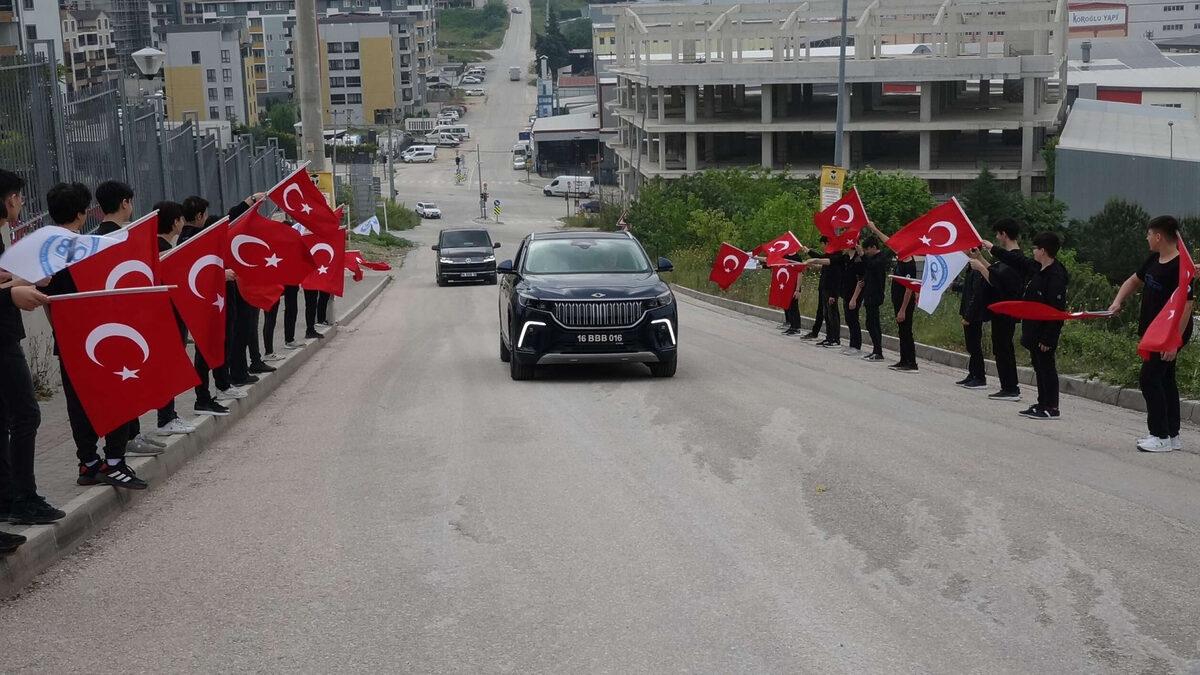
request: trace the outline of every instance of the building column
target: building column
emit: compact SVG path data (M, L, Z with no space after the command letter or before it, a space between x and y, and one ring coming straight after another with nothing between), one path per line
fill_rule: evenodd
M664 122L665 112L665 87L658 87L657 102L657 117L660 124Z
M698 162L697 153L697 141L696 132L686 132L686 168L688 172L693 172L697 171Z
M919 171L930 171L932 167L933 150L932 146L934 141L933 132L929 131L920 131L920 138L919 165Z
M1034 129L1032 124L1027 123L1022 125L1022 150L1021 165L1020 188L1023 194L1027 197L1031 196L1032 188L1032 181L1034 154ZM1033 78L1025 78L1029 80Z
M691 124L696 122L697 92L697 85L686 85L685 90L685 122Z
M667 163L666 159L667 155L667 145L669 137L667 134L659 132L658 136L659 142L659 170L665 172L667 169Z
M705 117L710 119L715 117L716 109L716 87L712 85L705 85L704 92L704 113Z
M761 135L761 164L764 168L773 169L774 147L774 137L776 135L772 132L763 132Z
M742 108L745 104L745 85L735 85L734 90L734 101L735 107Z
M774 109L773 98L775 86L770 84L763 84L762 88L760 108L761 108L761 124L770 124L773 119L773 113ZM770 165L764 161L764 167Z
M937 83L931 82L922 82L920 85L920 122L927 123L932 121L934 102L934 90Z
M990 80L985 79L981 79L979 83L978 100L979 103L985 105L989 104L990 100Z
M1037 113L1038 104L1037 89L1037 79L1033 77L1025 77L1023 80L1023 101L1024 107L1023 114L1025 121L1031 121Z

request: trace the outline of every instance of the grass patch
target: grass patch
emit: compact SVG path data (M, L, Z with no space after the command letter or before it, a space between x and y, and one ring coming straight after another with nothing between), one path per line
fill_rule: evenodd
M445 51L452 48L477 50L482 49L490 50L500 48L509 23L509 14L506 4L500 0L490 0L483 9L467 9L457 8L441 10L437 15L439 49Z
M530 7L531 27L531 46L538 35L544 35L547 17L546 3L539 0L533 0ZM579 16L580 11L585 11L589 3L585 0L550 0L550 5L559 16L560 20L568 17L563 16L564 10L575 10L574 16Z
M1137 353L1138 336L1129 325L1114 320L1068 321L1064 326L1057 352L1059 373L1100 381L1121 387L1136 388L1141 361ZM663 275L667 281L702 292L760 306L767 306L770 273L765 270L748 271L725 292L707 279L712 265L711 255L698 250L687 249L674 252L667 257L674 263L674 272ZM933 316L917 310L913 333L917 342L965 353L965 343L958 311L959 295L947 292ZM1177 376L1181 396L1190 399L1200 399L1200 352L1193 346L1180 351ZM804 316L813 317L817 298L818 269L814 268L803 275L801 309ZM890 288L880 314L884 334L896 335L896 323L890 300ZM1017 327L1017 357L1020 364L1029 366L1028 352L1019 345L1020 331ZM985 356L991 359L990 326L984 339ZM864 329L864 341L870 343Z
M493 56L486 52L472 49L460 48L443 48L439 43L439 51L446 55L449 61L459 62L469 64L491 60Z

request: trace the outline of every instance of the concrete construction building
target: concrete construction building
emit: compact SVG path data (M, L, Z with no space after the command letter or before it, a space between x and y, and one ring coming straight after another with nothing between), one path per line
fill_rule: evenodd
M210 23L167 26L157 29L162 50L166 53L164 79L168 120L179 121L194 114L201 121L219 120L240 122L253 125L259 122L258 106L249 56L250 40L248 31L239 23Z
M849 100L843 138L847 168L905 169L929 181L935 194L951 194L987 166L1001 180L1016 181L1025 193L1044 187L1045 165L1039 154L1047 133L1061 120L1062 102L1057 85L1066 73L1066 3L1037 0L997 0L965 4L955 0L852 0L854 49L848 49L845 95ZM803 4L703 5L636 4L610 7L618 45L610 65L596 70L618 78L618 136L607 144L618 155L623 191L634 195L641 182L657 176L669 179L709 168L759 165L807 177L834 157L838 68L837 48L811 48L813 36L829 34L831 17L841 16L838 0L811 0ZM920 45L885 45L883 35L924 33L936 38ZM772 46L761 51L745 47L766 40ZM1001 35L1004 41L974 41L980 36ZM668 53L654 53L653 42L668 46Z
M61 14L63 41L63 62L68 90L104 83L109 77L105 71L117 70L117 56L112 24L106 13L99 10L63 10Z

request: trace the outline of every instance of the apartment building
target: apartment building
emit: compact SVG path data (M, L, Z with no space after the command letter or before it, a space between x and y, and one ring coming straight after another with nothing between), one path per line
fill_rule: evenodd
M685 5L669 4L627 5L610 8L617 44L605 70L618 79L617 137L607 142L618 158L622 187L632 195L641 182L657 176L670 179L710 168L759 165L807 177L834 160L837 96L847 96L849 102L842 139L847 168L905 169L928 180L936 193L952 193L987 165L1000 179L1017 182L1026 194L1044 184L1045 166L1039 154L1048 130L1058 122L1063 105L1056 85L1066 75L1066 14L1054 0L992 0L983 14L979 3L956 0L853 0L845 90L838 92L838 49L811 46L841 16L840 0L811 0L802 4ZM914 45L885 44L884 36L923 34L934 38ZM750 48L768 42L768 49Z
M46 53L58 63L62 63L63 58L61 25L57 3L53 1L36 0L0 0L0 56L33 52Z
M67 90L104 83L109 76L105 72L117 69L117 58L114 31L111 20L105 12L98 10L65 10L60 13L63 41L63 61Z
M232 121L254 125L259 122L258 106L249 53L251 43L249 33L243 25L236 23L208 23L167 26L157 29L162 50L165 54L164 77L167 105L167 119L181 122L186 115L196 114L201 121L215 120Z

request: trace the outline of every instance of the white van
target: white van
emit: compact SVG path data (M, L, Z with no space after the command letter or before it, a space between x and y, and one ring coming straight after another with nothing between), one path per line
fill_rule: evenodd
M461 124L441 124L428 133L430 135L442 133L449 133L464 139L469 139L470 137L468 126Z
M426 163L435 161L436 157L434 151L430 150L420 150L403 157L403 161L407 163Z
M420 145L412 145L405 149L401 154L401 159L404 159L405 157L421 151L427 151L436 153L436 145L422 144Z
M543 188L544 196L562 196L566 195L577 196L588 196L594 191L594 179L589 176L559 176Z

